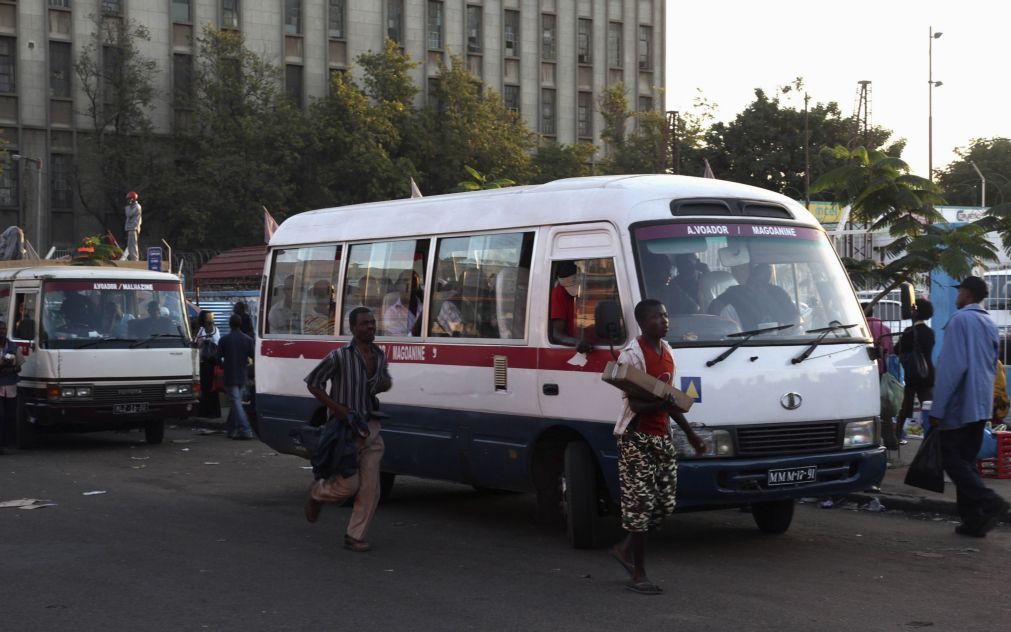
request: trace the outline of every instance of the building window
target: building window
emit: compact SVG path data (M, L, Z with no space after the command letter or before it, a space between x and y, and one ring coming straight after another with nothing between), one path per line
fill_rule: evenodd
M16 42L15 38L7 37L0 37L0 93L16 93Z
M638 64L640 70L652 70L652 27L648 26L639 26L638 54Z
M504 85L504 103L506 108L510 111L516 113L520 113L520 87L516 85Z
M191 0L172 0L172 18L174 22L179 22L188 23L192 21L191 4Z
M623 58L622 52L623 48L622 39L623 41L622 33L623 25L617 22L613 22L608 24L608 66L618 68L623 66L622 62Z
M122 15L123 11L123 5L122 0L102 0L102 15Z
M469 5L466 7L467 23L467 53L481 53L482 49L482 36L481 32L482 24L482 7L478 6Z
M285 79L286 93L291 102L298 108L302 108L303 80L303 70L302 66L296 65L286 65L285 70Z
M433 0L428 2L427 27L427 44L429 49L440 50L443 48L443 16L444 2Z
M54 8L59 8L70 9L70 0L48 0L48 6Z
M50 179L50 203L53 208L68 209L73 209L73 199L71 187L71 157L63 154L51 154Z
M556 59L556 19L554 15L550 14L542 14L541 18L542 34L542 59L552 61Z
M103 103L110 105L116 103L119 88L122 84L122 50L114 46L103 46L102 50L103 82L102 88L103 94Z
M328 33L329 37L335 39L345 39L345 22L346 0L329 0L329 7L328 22L329 20Z
M504 14L504 54L508 57L519 57L520 28L520 11L506 10Z
M301 0L284 0L284 28L285 34L292 35L298 35L302 33L302 13Z
M403 0L387 0L387 37L399 43L403 42Z
M542 89L541 108L541 133L545 135L554 135L556 126L555 89Z
M221 27L224 29L239 29L240 13L240 0L221 0Z
M579 92L577 100L577 135L582 138L591 138L593 134L592 119L593 111L592 98L592 94L588 92Z
M577 61L581 64L588 64L592 63L592 21L589 19L578 19L577 47Z
M439 78L429 78L427 81L427 106L434 109L439 109L441 102L439 91Z
M14 149L8 148L9 153L0 160L0 166L2 166L2 170L0 170L0 207L18 207L18 193L17 189L18 175L18 163L10 158L10 154L17 153Z
M192 56L177 54L173 56L173 84L175 104L175 108L187 107L192 96L192 92L193 84L192 80L193 74L193 69Z
M638 112L649 112L653 110L653 98L648 96L640 96L638 99Z
M59 98L71 98L71 43L64 42L50 41L50 78L49 85L50 97Z

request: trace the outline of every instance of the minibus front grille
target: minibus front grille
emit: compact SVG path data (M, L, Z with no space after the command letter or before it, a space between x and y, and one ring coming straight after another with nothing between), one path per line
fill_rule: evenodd
M121 403L161 400L165 399L165 387L162 383L152 385L115 385L94 386L91 401L98 402Z
M841 425L837 423L816 423L814 424L794 424L769 426L739 427L736 431L738 447L737 453L742 456L784 455L841 449Z

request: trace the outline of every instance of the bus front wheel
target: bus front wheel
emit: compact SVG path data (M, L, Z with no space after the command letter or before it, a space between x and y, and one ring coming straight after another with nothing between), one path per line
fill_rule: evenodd
M771 534L781 534L786 532L790 527L794 513L794 502L791 498L786 500L753 503L751 507L753 518L761 531Z
M568 537L571 546L575 548L591 548L594 544L598 519L597 512L597 474L593 455L589 445L581 441L574 441L567 444L564 453L564 464L562 486Z
M149 421L145 426L145 441L149 444L161 444L164 438L165 428L164 420Z

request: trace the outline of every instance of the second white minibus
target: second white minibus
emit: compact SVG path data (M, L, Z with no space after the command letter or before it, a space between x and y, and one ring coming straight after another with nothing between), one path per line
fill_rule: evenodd
M760 529L780 534L790 526L797 497L838 495L876 485L885 473L885 450L880 446L878 379L869 331L847 275L821 226L801 205L779 194L719 180L671 176L619 176L563 180L543 185L384 202L306 212L287 219L270 241L259 323L256 380L260 439L281 452L303 453L289 433L319 408L302 379L328 351L349 341L347 314L359 304L372 308L378 323L377 341L390 359L394 388L380 397L385 420L384 492L399 474L462 482L481 488L535 491L542 516L563 509L573 546L593 546L601 515L617 511L617 452L612 430L621 409L620 392L600 380L613 343L618 349L638 334L632 308L645 296L663 301L671 317L668 340L676 352L676 385L695 399L688 418L708 444L704 457L682 449L677 492L680 510L749 506ZM559 265L579 271L572 334L595 347L585 357L552 333L550 301ZM608 324L594 319L616 307L620 318ZM610 324L614 341L596 336Z

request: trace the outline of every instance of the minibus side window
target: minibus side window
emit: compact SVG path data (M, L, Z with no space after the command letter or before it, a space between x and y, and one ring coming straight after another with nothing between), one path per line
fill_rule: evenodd
M349 315L357 307L368 307L377 320L377 336L417 337L421 335L423 319L425 278L430 240L421 239L355 244L350 247L342 307L341 332L350 335Z
M610 300L620 304L613 258L598 258L569 261L555 261L552 267L551 284L551 298L549 306L549 338L552 343L574 346L570 340L585 341L595 346L598 342L595 332L595 308L601 300ZM560 321L567 340L555 335L555 325L554 321ZM627 333L622 330L615 344L623 343Z
M13 317L14 323L11 329L11 338L19 340L34 340L36 332L36 322L35 318L38 296L37 292L23 293L18 292L15 297L15 312Z
M307 246L274 251L265 333L317 336L334 335L336 327L336 283L339 272L341 257L341 247L336 245Z
M11 289L9 284L2 284L0 287L0 319L2 319L8 323L8 329L12 330L12 321L8 319L10 305Z
M439 240L434 282L431 289L429 317L429 332L430 336L496 339L521 339L525 337L526 313L530 260L532 255L533 233L494 234L447 238Z

